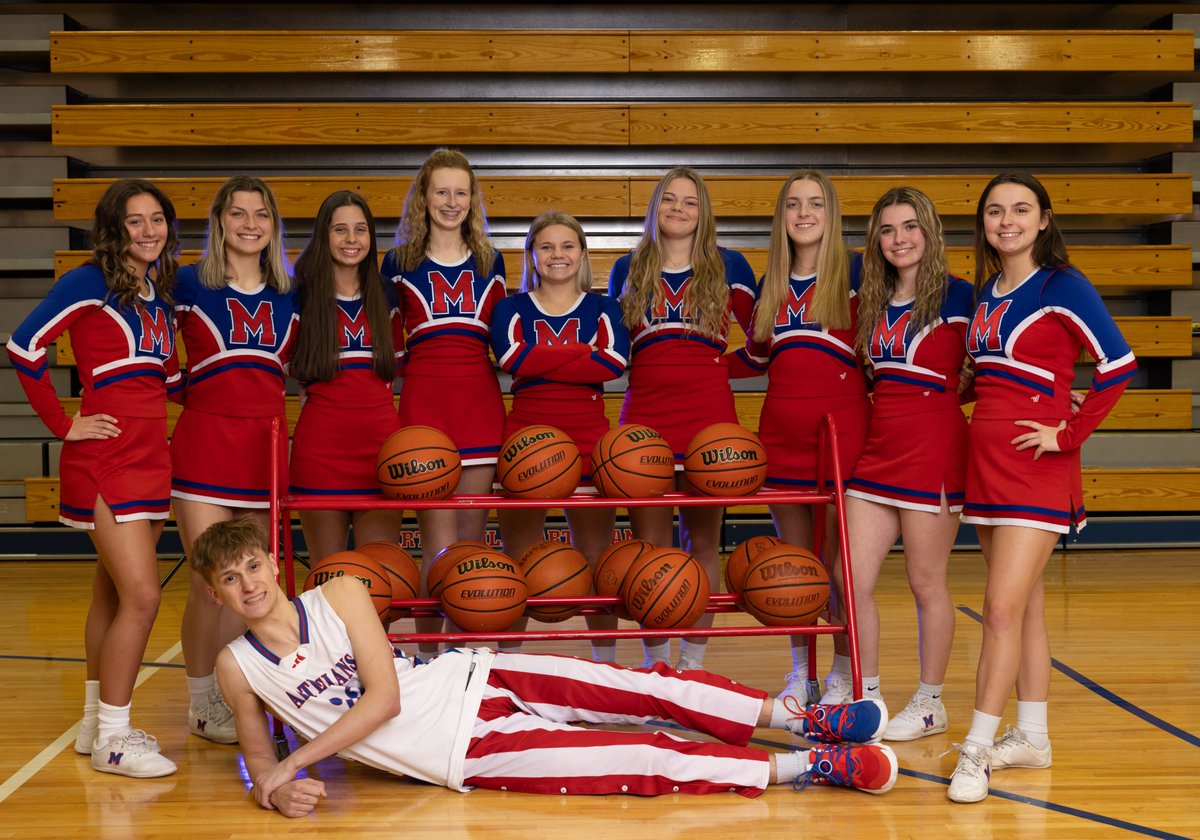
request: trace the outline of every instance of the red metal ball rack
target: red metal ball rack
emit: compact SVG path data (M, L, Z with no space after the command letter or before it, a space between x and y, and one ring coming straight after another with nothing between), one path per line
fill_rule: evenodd
M825 481L825 458L819 458L816 491L761 490L748 496L728 497L697 496L676 492L650 498L610 498L578 494L563 499L543 500L517 499L496 495L456 495L440 500L388 499L377 496L344 496L333 502L327 497L283 493L280 480L282 465L278 463L279 436L285 432L278 418L272 426L272 475L270 505L272 555L280 557L287 595L295 596L293 544L290 511L330 509L334 504L338 510L387 509L415 510L477 508L680 507L797 504L814 506L814 545L825 546L825 504L833 504L840 541L844 623L794 626L741 626L697 628L606 630L544 630L519 632L408 634L389 634L392 643L440 642L453 644L483 642L653 638L751 636L808 636L810 678L816 675L815 641L819 635L845 635L848 639L854 698L862 698L862 681L846 517L843 474L837 455L837 432L832 416L825 415L820 431L818 452L828 452L832 481ZM529 598L529 605L543 606L582 605L581 614L598 614L619 603L616 597L591 596L584 598ZM395 599L392 605L411 609L414 615L441 616L437 599ZM741 612L735 594L711 594L707 613Z

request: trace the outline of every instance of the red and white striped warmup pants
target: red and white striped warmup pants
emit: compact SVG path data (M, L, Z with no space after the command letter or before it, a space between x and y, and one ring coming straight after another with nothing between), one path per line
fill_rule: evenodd
M660 662L652 670L634 669L562 656L500 653L494 659L466 755L465 784L482 788L552 794L599 794L622 793L649 795L676 792L694 794L728 791L756 797L769 782L769 753L747 746L767 694L705 671L677 671ZM579 727L571 724L641 724L657 716L720 739L726 743L692 742L661 732L619 732Z

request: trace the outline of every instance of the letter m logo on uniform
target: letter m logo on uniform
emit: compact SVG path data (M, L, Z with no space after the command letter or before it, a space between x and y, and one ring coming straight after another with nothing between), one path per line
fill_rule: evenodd
M141 328L138 349L140 353L151 354L169 355L172 341L171 326L168 322L166 310L160 308L152 311L148 310L144 307L138 307Z
M432 294L431 301L432 313L436 315L457 314L475 314L477 307L474 285L474 273L470 270L460 271L453 283L440 272L434 271L429 274Z
M1003 351L1003 345L1000 328L1003 316L1011 304L1011 300L1005 300L990 310L986 302L980 304L974 314L968 331L967 340L968 352L974 354L983 351L998 353Z
M345 349L354 345L356 341L361 344L365 341L368 322L365 306L352 318L343 310L339 308L338 311L342 329L341 341L340 346Z
M252 314L239 300L229 298L226 302L231 321L229 340L231 344L240 345L249 344L251 336L256 336L259 344L263 346L273 346L277 343L273 318L273 305L267 301L260 301Z
M810 283L802 294L797 294L794 287L789 286L787 299L781 305L776 320L776 327L785 327L813 322L807 318L807 311L812 302L815 287L815 283Z
M580 322L579 318L571 318L566 320L561 329L556 330L552 324L540 319L533 322L536 343L540 345L561 346L574 342L579 342Z
M683 320L683 313L684 299L688 282L686 279L677 289L665 282L660 284L662 298L653 309L653 316L655 320Z
M870 350L870 356L880 358L887 354L894 358L906 356L906 334L911 315L910 311L906 310L896 319L895 323L891 323L885 314L876 325L871 335Z

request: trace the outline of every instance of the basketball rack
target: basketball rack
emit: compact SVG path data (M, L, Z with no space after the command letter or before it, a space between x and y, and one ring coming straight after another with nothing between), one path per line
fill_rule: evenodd
M388 634L393 644L430 642L455 644L483 642L612 639L663 639L690 637L808 636L810 680L816 677L815 639L822 635L845 635L848 641L854 699L862 698L862 679L845 506L843 473L837 455L837 432L832 416L826 414L820 426L818 452L828 452L832 481L825 481L825 459L818 458L816 486L822 489L811 491L788 491L764 489L748 496L728 497L697 496L676 492L648 498L610 498L579 494L560 499L517 499L493 494L455 495L439 500L392 499L363 495L342 496L331 502L328 497L285 493L280 485L279 436L284 433L281 421L275 418L272 424L270 518L277 527L270 528L271 554L280 558L288 597L295 596L293 537L289 513L302 510L439 509L507 509L550 508L737 507L751 505L797 504L813 506L814 542L824 560L826 504L834 505L842 557L841 568L844 622L818 625L770 625L657 629L645 628L606 630L546 630L477 633L473 632ZM531 597L527 603L532 606L581 605L580 615L606 613L621 600L612 596L590 596L581 598ZM441 616L436 598L393 599L392 606L409 610L413 616ZM707 613L742 612L735 594L710 594Z

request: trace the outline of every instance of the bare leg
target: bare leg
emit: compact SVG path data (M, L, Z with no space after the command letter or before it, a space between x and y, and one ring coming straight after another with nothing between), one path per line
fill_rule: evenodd
M958 514L950 512L943 502L942 510L936 514L921 511L901 510L900 515L908 580L917 607L921 681L931 685L943 684L947 670L955 628L955 617L946 577L949 557L958 528ZM862 566L860 554L854 553L853 558L857 592L857 577ZM862 625L862 602L858 600L860 637Z
M87 680L99 680L100 654L104 639L116 615L119 605L119 597L114 583L107 570L103 561L97 562L94 573L92 591L92 598L85 625L85 647L87 663Z
M711 592L716 593L720 591L720 532L723 510L718 507L686 507L680 509L680 538L683 549L695 557L699 562L707 577ZM713 613L704 613L693 626L707 628L713 626L714 618ZM685 637L683 641L690 645L707 646L708 637Z
M572 508L565 511L573 543L586 557L593 572L600 555L612 544L616 510L612 508ZM592 641L593 658L598 661L615 662L616 641L612 639L597 639ZM585 616L586 626L591 630L609 630L618 628L618 620L615 614Z
M515 561L519 560L526 551L544 538L545 509L501 509L497 512L503 551ZM528 624L528 616L522 615L510 629L517 632L525 631ZM502 642L498 645L499 649L508 652L520 650L521 642Z
M900 531L901 515L898 508L855 497L850 496L846 498L850 554L853 559L853 576L861 667L865 675L879 674L879 646L880 626L874 593L880 571L889 551L895 543ZM835 587L840 591L843 584L839 569L833 575Z

